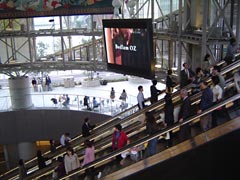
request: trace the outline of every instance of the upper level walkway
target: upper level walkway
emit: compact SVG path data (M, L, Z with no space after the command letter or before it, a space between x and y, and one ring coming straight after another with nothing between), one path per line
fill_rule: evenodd
M145 88L143 92L146 99L150 97L150 87L153 83L149 80L143 79L131 79L131 80L115 82L110 82L106 85L102 85L94 87L85 87L82 85L77 85L74 87L66 88L62 86L56 87L52 87L52 91L47 91L35 92L32 86L31 90L31 94L33 106L32 108L48 108L76 110L87 110L87 108L84 104L84 96L89 96L89 104L91 108L93 107L92 102L94 96L100 104L98 108L94 108L93 111L99 113L110 115L115 115L120 112L132 106L137 104L137 99L136 97L138 93L138 86L141 85ZM0 111L7 111L12 110L11 106L11 99L9 89L5 81L5 85L0 91ZM53 98L60 99L58 98L64 94L68 94L70 98L70 104L66 107L59 103L55 104L50 100ZM122 106L122 102L119 98L121 93L124 88L127 93L128 97L125 106ZM115 100L113 101L110 100L110 92L112 87L114 88L116 93ZM59 81L59 76L51 75L52 82ZM165 85L158 82L157 88L161 90L165 89Z

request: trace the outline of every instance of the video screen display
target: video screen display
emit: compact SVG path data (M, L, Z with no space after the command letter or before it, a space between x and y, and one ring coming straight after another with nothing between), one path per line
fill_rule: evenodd
M103 24L104 40L107 60L108 70L128 75L140 76L145 78L150 79L154 78L155 73L154 72L155 62L153 58L153 40L152 19L113 19L111 20L103 20Z

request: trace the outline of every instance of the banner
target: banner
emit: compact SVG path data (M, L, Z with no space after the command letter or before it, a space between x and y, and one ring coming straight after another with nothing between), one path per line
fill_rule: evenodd
M112 14L113 12L112 0L0 0L0 19L13 18L26 18L30 17L53 16L63 16L73 15L96 14Z

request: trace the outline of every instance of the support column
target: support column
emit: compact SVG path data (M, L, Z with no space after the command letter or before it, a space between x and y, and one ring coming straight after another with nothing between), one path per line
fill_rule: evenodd
M173 49L173 41L171 40L169 41L168 42L168 50L169 48L168 55L169 58L168 63L168 69L171 69L173 66L173 52L174 54Z
M26 76L22 77L9 78L8 83L9 81L9 88L11 99L12 109L15 110L23 109L27 109L33 106L31 95L31 90L29 80L30 79Z
M19 159L23 159L24 161L29 160L36 156L36 144L31 142L22 142L18 143L18 149Z

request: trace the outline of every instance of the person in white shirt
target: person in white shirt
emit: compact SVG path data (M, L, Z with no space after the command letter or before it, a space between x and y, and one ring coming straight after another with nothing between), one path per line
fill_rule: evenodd
M212 80L213 86L212 85L213 99L213 104L217 104L219 102L223 99L223 90L220 86L219 83L219 77L217 76L212 76ZM223 116L221 115L223 114L218 111L222 109L217 109L213 111L212 116L212 127L216 127L219 123L220 116Z
M143 86L139 85L141 86L138 86L138 92L139 90L137 97L138 104L139 110L144 108L145 106L144 102L145 100L143 93Z
M63 146L68 146L69 145L69 141L72 139L69 137L71 135L68 133L64 133L60 138L60 144Z

